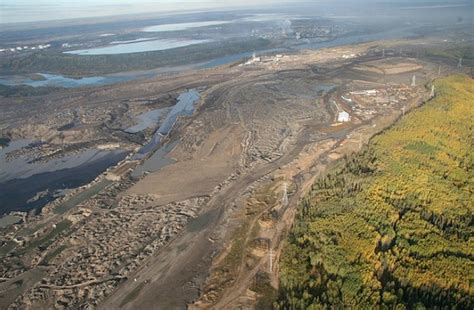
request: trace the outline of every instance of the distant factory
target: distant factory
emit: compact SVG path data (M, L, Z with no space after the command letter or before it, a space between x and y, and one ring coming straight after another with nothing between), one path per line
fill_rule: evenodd
M33 46L20 46L9 48L4 48L0 49L0 53L16 53L25 51L42 50L47 49L51 47L51 44L39 44L41 45Z

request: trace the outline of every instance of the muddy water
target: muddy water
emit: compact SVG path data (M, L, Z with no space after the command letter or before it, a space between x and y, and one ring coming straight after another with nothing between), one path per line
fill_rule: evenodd
M94 149L90 149L79 153L53 159L43 162L34 162L34 158L26 156L20 156L7 160L7 153L29 146L33 142L30 140L19 140L13 142L6 148L0 150L0 183L15 179L25 179L37 174L53 172L61 170L74 168L92 162L100 160L116 152L104 151Z
M199 93L195 90L190 90L183 93L178 97L177 102L171 109L152 138L150 142L141 149L135 157L135 159L140 159L153 152L156 148L160 146L163 137L169 134L177 120L179 116L192 115L195 110L194 104L200 99ZM163 145L157 150L139 166L135 170L132 174L133 177L139 177L146 173L150 173L158 171L164 167L175 162L175 160L168 157L168 153L179 143L179 140Z
M125 131L128 133L132 133L132 134L140 132L148 128L150 128L156 126L159 122L162 117L168 112L168 108L163 108L165 109L158 109L147 112L138 116L137 115L138 124L129 128L128 127Z
M29 158L25 156L18 156L10 160L5 159L8 153L28 146L34 141L28 140L11 141L9 146L0 150L0 215L15 211L23 211L27 212L34 209L40 209L46 204L61 195L63 189L74 188L89 183L108 168L125 158L127 152L123 150L103 151L92 149L76 154L54 159L44 162L32 162L33 158Z
M139 177L143 175L143 174L147 172L149 173L158 171L164 167L168 165L172 164L176 162L174 159L167 157L168 153L180 142L178 141L170 144L165 145L159 149L141 165L136 168L132 174L133 177Z
M192 115L195 109L194 105L200 98L199 93L195 90L190 90L183 93L179 96L176 104L171 110L168 114L159 128L155 133L150 142L146 145L139 151L139 155L144 156L158 147L163 137L167 135L171 130L179 116Z

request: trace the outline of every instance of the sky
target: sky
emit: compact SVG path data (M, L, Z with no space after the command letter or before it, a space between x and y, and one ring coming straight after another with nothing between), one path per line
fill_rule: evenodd
M12 23L42 21L92 17L155 12L184 11L188 11L204 9L219 9L236 6L246 6L270 4L275 3L289 2L292 0L183 0L0 0L0 23Z
M0 24L11 24L16 23L61 20L80 18L109 16L130 14L196 11L204 10L208 11L213 9L218 10L235 7L246 8L251 8L257 6L265 6L272 7L271 4L284 3L288 3L293 4L305 1L309 4L318 4L322 2L330 6L337 6L338 3L341 8L347 7L349 3L365 6L369 8L375 4L380 5L381 3L389 6L395 2L410 6L428 3L440 5L451 5L457 2L471 3L471 9L473 0L0 0Z

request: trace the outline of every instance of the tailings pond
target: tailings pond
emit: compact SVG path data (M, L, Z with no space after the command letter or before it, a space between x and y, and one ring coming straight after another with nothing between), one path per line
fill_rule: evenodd
M29 211L33 209L39 209L49 202L62 195L63 190L79 187L92 181L109 167L114 165L126 157L127 152L123 150L105 151L90 149L79 153L39 162L25 156L20 155L8 158L8 153L31 147L35 142L28 140L11 141L8 146L0 150L0 190L0 215L13 211Z
M114 44L110 46L89 49L70 51L64 53L85 56L107 55L111 55L126 54L147 52L156 51L160 51L183 47L192 45L201 44L210 42L210 40L198 40L184 39L180 40L176 39L156 39L158 40L140 41L129 43Z

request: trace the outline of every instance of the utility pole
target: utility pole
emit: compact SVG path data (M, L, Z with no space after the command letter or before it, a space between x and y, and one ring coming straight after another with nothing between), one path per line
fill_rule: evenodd
M413 75L411 86L412 87L416 87L416 75Z
M431 98L435 97L435 86L433 85L432 84L430 96Z
M438 76L441 76L441 64L438 69Z

